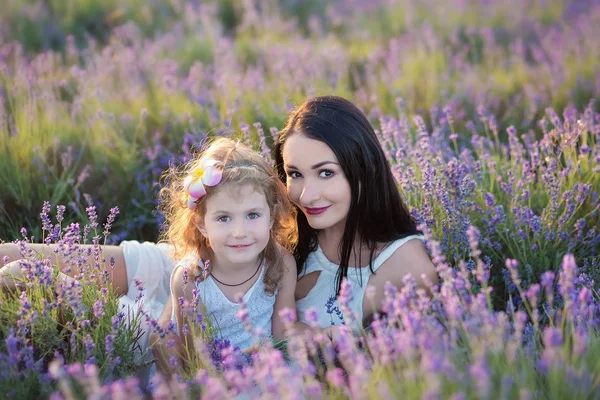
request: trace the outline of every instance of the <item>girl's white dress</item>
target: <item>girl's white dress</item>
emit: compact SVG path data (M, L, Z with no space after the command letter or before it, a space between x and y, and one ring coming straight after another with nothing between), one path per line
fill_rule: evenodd
M204 280L196 281L195 285L200 299L204 306L206 315L215 331L217 337L228 340L233 346L243 350L253 345L255 338L254 333L247 331L237 314L240 309L240 304L230 301L221 290L212 276L208 275ZM259 332L265 338L270 337L272 332L272 317L277 291L273 294L265 293L264 277L266 266L264 262L260 267L260 272L256 281L241 298L248 312L248 318L254 332ZM198 258L192 256L179 263L176 268L181 268L185 265L196 264ZM171 319L176 323L174 312Z
M149 339L152 328L149 322L159 318L169 297L170 291L170 280L176 264L170 256L170 246L165 243L158 243L131 241L124 241L120 245L123 249L128 281L128 293L119 299L120 308L131 317L140 317L140 335L138 353L141 363L150 363L153 359ZM254 340L252 334L246 331L236 314L240 306L227 299L210 275L206 280L196 283L199 296L206 307L207 314L219 337L228 339L232 345L242 350L252 345ZM267 337L271 335L271 319L276 295L265 294L264 277L266 267L263 263L257 282L243 295L253 329L259 329ZM156 370L154 365L139 370L137 375L142 386L148 386L151 377ZM191 259L186 257L178 266L189 264Z

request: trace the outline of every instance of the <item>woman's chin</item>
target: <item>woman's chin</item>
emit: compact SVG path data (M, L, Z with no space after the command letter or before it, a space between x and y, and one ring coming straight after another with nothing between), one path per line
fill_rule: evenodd
M338 218L334 215L323 215L325 214L317 215L309 215L305 214L308 222L311 227L316 230L324 230L332 228L338 226L344 227L345 223L345 218Z

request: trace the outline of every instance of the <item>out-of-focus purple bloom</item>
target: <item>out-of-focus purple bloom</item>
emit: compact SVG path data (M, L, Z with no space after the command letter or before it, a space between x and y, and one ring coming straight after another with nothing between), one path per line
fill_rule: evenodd
M113 345L115 338L115 336L111 334L110 334L105 337L105 354L109 357L111 356L114 350L114 346Z
M283 320L284 324L288 325L293 324L296 320L296 310L294 309L289 308L285 308L279 311L279 317Z
M104 303L99 299L95 301L93 305L93 313L95 318L100 318L105 315L104 308Z
M494 196L490 193L489 192L484 195L485 199L485 203L486 207L492 207L496 204Z
M316 326L318 319L318 311L316 308L312 307L305 311L305 316L304 314L305 319L309 325L309 326L316 327L317 325Z
M344 372L341 368L335 368L328 371L327 370L326 376L327 380L333 387L342 389L341 388L345 387L346 383L346 381L344 378Z

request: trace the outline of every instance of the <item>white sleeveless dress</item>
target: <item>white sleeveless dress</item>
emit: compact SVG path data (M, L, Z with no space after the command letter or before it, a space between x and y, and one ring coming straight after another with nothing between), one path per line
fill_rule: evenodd
M313 307L317 312L317 325L322 328L333 325L340 325L345 323L336 295L336 278L339 265L329 261L319 246L314 252L310 253L305 263L304 275L317 271L321 272L315 285L306 296L296 302L298 317L299 321L307 323L305 312ZM369 279L372 274L370 268L366 266L361 268L349 268L347 277L351 284L352 297L349 303L349 307L357 317L351 328L357 329L361 327L363 318L363 301ZM384 249L373 261L373 271L377 271L386 260L399 248L407 242L413 239L425 240L423 235L411 235L393 242Z

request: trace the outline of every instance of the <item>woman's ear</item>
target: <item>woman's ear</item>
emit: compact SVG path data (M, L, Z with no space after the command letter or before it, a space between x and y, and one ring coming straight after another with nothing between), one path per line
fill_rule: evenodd
M206 238L208 239L207 232L205 228L203 220L200 216L196 215L197 216L194 216L193 222L196 227L201 234Z

